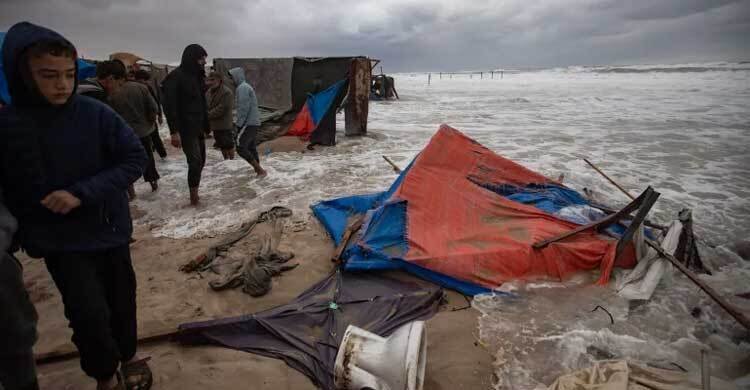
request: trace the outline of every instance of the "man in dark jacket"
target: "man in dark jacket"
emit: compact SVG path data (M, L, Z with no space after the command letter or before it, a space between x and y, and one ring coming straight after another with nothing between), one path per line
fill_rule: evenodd
M34 390L38 389L32 348L37 338L36 328L37 316L35 309L24 286L20 263L11 254L12 239L17 228L17 223L15 219L4 206L0 188L0 322L4 330L0 333L0 389L11 390Z
M94 98L105 104L109 105L109 97L116 92L125 81L126 77L126 69L122 63L118 61L107 60L97 64L96 73L96 77L83 80L79 83L77 88L76 93Z
M203 48L195 43L185 47L182 57L180 66L169 74L163 82L164 96L164 110L170 130L172 146L182 147L188 163L188 182L190 194L190 204L196 207L199 203L199 196L198 192L202 170L205 164L206 153L205 146L205 133L209 131L209 127L205 94L205 66L207 54Z
M153 145L151 136L156 130L155 124L158 111L157 104L153 98L145 85L132 81L126 81L109 99L112 107L126 122L135 132L136 135L140 140L148 157L148 162L143 174L144 180L150 183L153 192L157 191L159 175L155 165L153 150Z
M220 149L225 160L234 159L235 151L235 146L233 126L233 119L234 97L230 88L224 85L221 75L217 72L211 72L207 80L209 88L206 94L206 98L208 106L208 114L210 129L213 132L217 145Z
M140 83L146 86L157 104L158 111L157 120L158 125L155 132L151 136L154 149L159 155L163 161L167 156L167 152L158 130L158 126L162 125L163 121L163 114L160 95L157 88L155 89L151 81L152 78L150 73L141 69L134 73L135 81Z
M18 221L17 241L30 257L43 259L61 295L84 372L97 380L99 389L125 388L117 373L120 366L127 381L138 381L142 389L150 386L151 376L145 361L135 359L137 338L136 305L136 284L128 242L133 229L125 189L141 175L146 159L143 148L131 128L108 107L94 99L72 93L76 86L76 49L70 42L55 32L23 21L15 25L7 32L2 49L3 66L13 103L0 110L0 185L4 190L5 204Z

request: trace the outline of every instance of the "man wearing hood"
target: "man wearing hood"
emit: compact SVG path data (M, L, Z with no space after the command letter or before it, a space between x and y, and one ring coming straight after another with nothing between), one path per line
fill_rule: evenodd
M136 303L136 282L128 243L133 229L126 192L127 186L140 177L147 157L133 130L107 106L94 99L76 94L76 48L59 33L23 21L15 25L7 32L2 49L3 66L13 103L0 110L0 185L3 189L5 205L18 220L17 242L30 257L43 259L60 293L73 335L72 340L80 354L80 364L86 374L98 381L98 389L124 389L124 381L137 381L142 389L150 386L151 376L145 361L135 359L137 338ZM126 378L122 380L118 372L120 367Z
M163 101L164 111L171 134L171 142L174 147L182 147L187 160L188 168L188 182L190 194L190 204L196 207L199 203L199 187L206 156L205 141L205 133L209 131L209 125L205 95L205 68L207 53L203 48L195 43L185 47L182 57L180 66L169 74L163 82L164 97Z
M260 177L265 177L268 173L260 166L259 156L256 143L257 133L261 126L260 116L257 99L255 92L251 85L246 80L245 69L238 67L230 70L229 72L235 83L236 87L235 93L236 105L236 121L235 125L239 135L239 139L237 145L237 153L252 166L256 174Z

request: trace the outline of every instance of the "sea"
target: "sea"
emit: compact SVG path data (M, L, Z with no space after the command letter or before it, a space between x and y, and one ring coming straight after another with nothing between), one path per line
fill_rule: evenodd
M293 208L297 218L315 224L308 207L315 202L342 196L384 191L397 176L381 156L387 156L404 168L426 144L442 123L456 128L492 150L549 177L564 175L564 183L575 190L591 189L601 202L620 207L629 200L582 160L588 158L633 195L650 186L661 194L649 218L667 225L684 207L692 210L701 255L714 274L702 278L740 309L750 314L750 300L736 296L750 291L750 263L736 255L736 243L749 240L750 220L750 63L745 61L665 65L585 66L497 72L427 73L392 74L400 100L371 101L367 137L346 138L343 133L343 115L339 117L338 145L301 153L260 153L270 176L261 180L253 179L244 161L222 161L218 151L210 150L202 185L204 208L197 210L184 208L186 166L183 158L170 158L158 166L162 176L160 193L141 195L134 205L143 213L135 222L148 225L155 235L173 238L211 237L230 231L259 211L277 204ZM515 295L489 294L475 297L473 305L481 314L476 332L477 342L495 357L496 389L545 389L555 378L603 359L636 359L657 366L699 374L704 350L713 376L739 388L750 389L750 339L747 332L686 278L670 270L648 302L630 302L616 295L612 288L592 285L597 275L581 274L563 282L512 283L501 287Z

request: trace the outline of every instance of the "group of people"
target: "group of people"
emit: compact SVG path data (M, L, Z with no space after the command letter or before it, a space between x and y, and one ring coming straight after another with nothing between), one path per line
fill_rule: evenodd
M254 141L260 122L256 96L241 67L230 71L236 87L234 93L223 81L231 76L215 73L205 76L206 51L197 44L185 48L180 66L166 77L160 89L149 86L147 72L130 71L117 60L100 62L94 80L77 81L77 50L69 40L49 29L22 21L8 30L2 47L3 65L12 101L0 109L0 325L0 390L38 389L32 347L35 342L37 314L23 285L22 265L13 254L22 249L29 257L42 259L60 293L83 371L97 382L97 389L149 389L153 381L147 358L137 356L136 279L129 246L133 230L127 190L142 176L156 192L159 178L153 153L167 156L157 130L164 114L171 134L171 145L182 149L187 159L191 205L199 204L198 188L206 159L205 138L212 131L225 159L234 159L235 152L245 159L259 176L265 176Z

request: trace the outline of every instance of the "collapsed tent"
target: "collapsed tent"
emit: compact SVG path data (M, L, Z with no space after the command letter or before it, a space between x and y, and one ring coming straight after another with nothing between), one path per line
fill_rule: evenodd
M78 58L77 63L78 70L77 77L80 80L94 76L96 72L96 68L95 65ZM1 51L0 53L0 99L7 104L11 102L11 99L8 88L8 84L3 69L3 61ZM0 48L2 47L6 32L0 32Z
M336 108L340 105L349 82L345 79L338 82L332 85L326 89L317 93L309 95L306 102L292 123L285 135L288 136L297 136L310 141L310 144L331 145L335 145L336 113Z
M428 319L436 313L443 291L433 285L418 284L382 276L363 274L350 274L338 270L289 303L257 314L180 325L177 340L187 344L214 344L284 360L291 367L301 372L311 379L316 386L326 389L334 389L333 376L336 355L347 327L353 325L384 337L389 335L401 326L412 321Z
M347 135L365 134L366 130L369 99L369 88L371 72L371 60L365 57L338 57L312 58L297 57L293 58L214 58L214 69L224 75L228 75L228 70L239 66L246 70L247 81L252 85L256 93L261 114L262 125L257 139L259 143L273 139L286 134L290 125L307 104L309 94L316 94L326 90L344 80L349 82L340 87L340 95L334 105L338 106L345 95L350 94L346 108L346 123ZM336 123L335 112L330 121L325 115L316 127L317 134L312 136L311 142L332 146L335 142ZM232 79L227 76L224 81L230 87L234 85Z
M388 191L377 194L347 197L318 203L311 208L337 244L341 244L347 228L355 219L362 218L361 228L349 241L341 256L346 270L355 271L402 269L421 277L470 295L489 291L510 280L552 279L560 280L577 271L600 269L600 284L608 281L614 265L630 268L636 263L632 244L627 245L620 256L616 257L617 239L590 229L540 248L533 247L535 243L571 231L597 217L597 211L577 192L496 154L449 126L443 125L423 150L400 175Z

